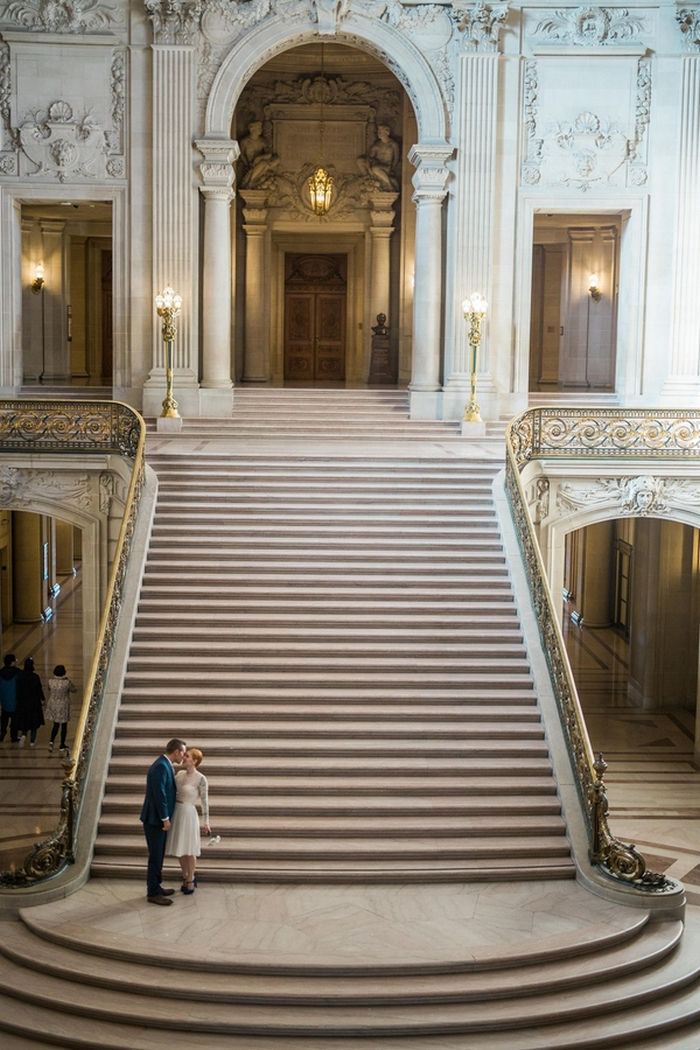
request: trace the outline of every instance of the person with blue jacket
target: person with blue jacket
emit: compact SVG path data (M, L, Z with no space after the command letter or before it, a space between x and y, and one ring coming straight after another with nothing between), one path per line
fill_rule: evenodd
M8 727L10 731L10 739L12 743L17 743L19 739L18 729L16 719L17 695L17 678L20 673L15 654L5 654L3 666L0 670L0 704L1 708L0 723L0 742L4 741Z
M148 770L145 796L140 818L143 824L148 850L147 885L147 901L159 905L171 905L174 889L163 889L161 883L167 833L170 827L175 808L176 792L173 764L180 764L186 751L186 743L178 738L173 738L166 745L164 754L158 757Z

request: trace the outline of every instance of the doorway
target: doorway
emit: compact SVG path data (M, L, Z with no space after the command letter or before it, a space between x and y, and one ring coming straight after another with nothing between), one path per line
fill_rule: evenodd
M616 390L616 357L621 215L594 215L535 215L533 239L529 387L531 392L546 393L563 392L612 393Z
M110 388L113 384L113 269L112 204L108 201L66 201L23 201L21 209L23 274L22 335L24 385L72 386Z
M346 379L347 254L313 254L285 253L284 381L323 381L340 382Z

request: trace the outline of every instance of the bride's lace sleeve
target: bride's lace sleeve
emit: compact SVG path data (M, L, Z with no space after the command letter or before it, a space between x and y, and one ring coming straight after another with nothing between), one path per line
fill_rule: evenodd
M208 787L208 783L204 775L200 775L198 790L201 803L203 823L208 826L209 824Z

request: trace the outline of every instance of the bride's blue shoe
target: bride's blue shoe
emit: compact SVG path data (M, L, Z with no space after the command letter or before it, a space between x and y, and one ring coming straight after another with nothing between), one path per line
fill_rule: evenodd
M190 881L182 884L181 888L181 892L186 895L190 895L194 893L195 889L195 882L191 883L192 888L190 889L186 887L190 885Z

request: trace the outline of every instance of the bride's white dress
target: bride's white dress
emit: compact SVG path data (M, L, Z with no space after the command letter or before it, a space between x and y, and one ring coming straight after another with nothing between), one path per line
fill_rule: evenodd
M208 803L208 785L205 777L197 772L193 775L188 774L184 769L176 773L175 779L177 793L175 810L166 840L166 854L178 857L186 855L193 856L201 856L201 838L198 813L196 807L197 801L201 802L203 821L206 826L209 822Z

